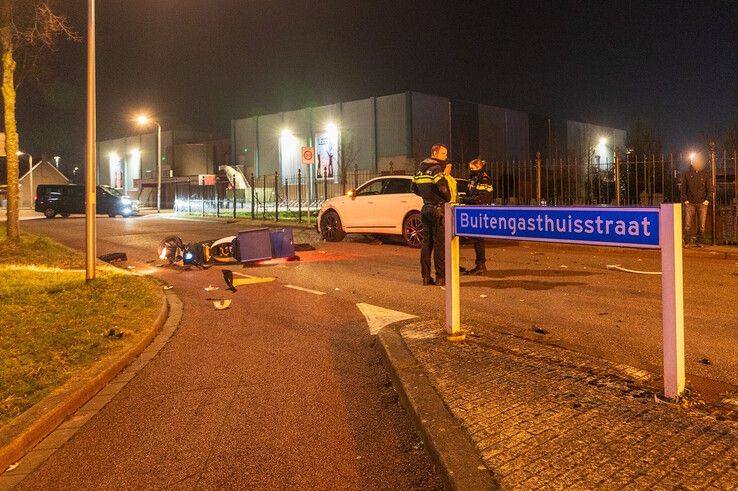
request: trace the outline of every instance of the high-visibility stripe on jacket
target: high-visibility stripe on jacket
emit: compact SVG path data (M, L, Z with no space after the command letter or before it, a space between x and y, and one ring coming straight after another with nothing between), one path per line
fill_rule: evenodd
M424 204L437 205L450 201L451 197L449 191L448 182L443 172L442 166L444 163L434 159L426 159L420 165L418 172L413 176L413 180L411 188L414 193L422 197Z

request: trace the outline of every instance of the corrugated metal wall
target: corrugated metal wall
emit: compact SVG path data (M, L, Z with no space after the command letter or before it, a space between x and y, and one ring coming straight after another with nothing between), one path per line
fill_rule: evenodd
M479 150L481 157L488 161L511 160L524 160L530 158L529 133L528 114L523 112L491 106L479 105Z
M375 169L374 98L342 103L342 115L340 127L341 131L341 144L347 154L353 153L353 163L348 163L347 171L353 170L354 162L358 169Z
M414 92L412 92L412 155L418 162L430 156L431 147L435 144L450 146L450 115L449 100L445 98Z
M256 175L270 175L279 170L279 145L280 135L283 128L283 118L281 113L277 113L258 117L258 155Z

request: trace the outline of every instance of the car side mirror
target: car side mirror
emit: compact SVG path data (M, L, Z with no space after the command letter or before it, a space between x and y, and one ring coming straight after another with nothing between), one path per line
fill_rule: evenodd
M351 189L347 192L347 196L348 196L353 200L355 200L356 196L356 191L355 189Z

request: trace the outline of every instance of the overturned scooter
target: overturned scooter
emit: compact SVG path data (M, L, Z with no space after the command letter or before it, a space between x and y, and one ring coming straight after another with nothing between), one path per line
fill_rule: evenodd
M169 236L162 241L159 247L159 258L166 261L170 264L179 264L187 268L194 266L201 268L206 268L215 263L231 264L236 263L254 263L271 259L282 258L289 260L300 260L295 254L295 249L292 228L287 228L273 231L267 228L239 231L236 236L227 236L215 240L190 243L185 244L179 236Z

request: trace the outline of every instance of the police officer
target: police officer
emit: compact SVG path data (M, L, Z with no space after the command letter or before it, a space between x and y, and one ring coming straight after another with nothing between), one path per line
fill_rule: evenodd
M431 157L421 162L418 171L413 178L412 191L423 198L423 206L421 212L421 217L424 228L424 232L420 258L423 285L445 285L445 269L444 257L445 253L444 232L444 206L451 198L446 176L450 174L451 164L447 162L448 149L444 146L437 144L432 147ZM436 276L435 282L431 275L431 256L432 254Z
M479 159L475 159L468 163L470 174L470 178L467 193L462 199L462 204L479 205L488 205L492 204L492 186L490 177L485 171L486 161ZM475 266L472 270L467 270L465 274L474 275L478 275L486 273L486 262L485 243L483 238L471 238L475 251Z

